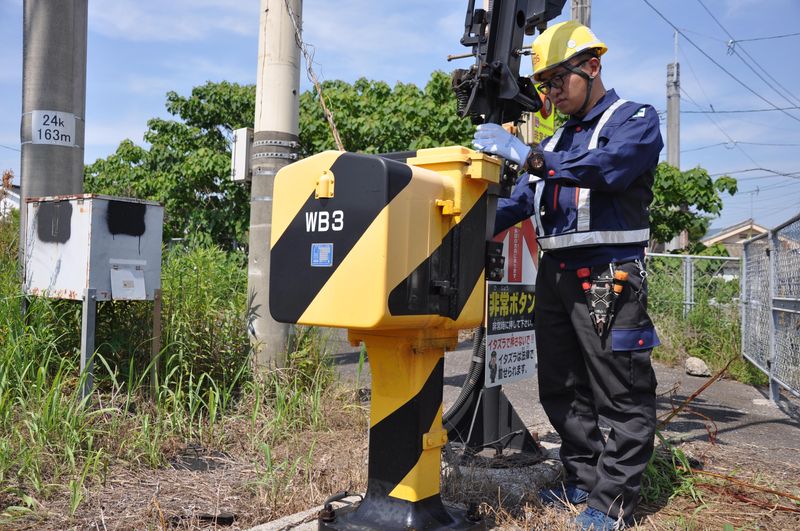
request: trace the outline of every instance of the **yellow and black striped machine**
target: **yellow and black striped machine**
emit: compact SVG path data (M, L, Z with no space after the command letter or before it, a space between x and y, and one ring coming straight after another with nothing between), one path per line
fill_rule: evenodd
M440 497L440 458L448 434L442 425L442 405L444 349L455 347L458 330L478 326L484 317L485 272L487 257L487 218L493 221L494 203L487 198L495 194L502 166L501 160L458 146L420 150L403 162L379 156L326 151L283 168L277 175L274 183L271 243L270 312L280 322L348 328L351 343L364 342L368 351L372 377L367 494L361 504L320 517L320 529L469 529L479 525L457 511L444 507Z

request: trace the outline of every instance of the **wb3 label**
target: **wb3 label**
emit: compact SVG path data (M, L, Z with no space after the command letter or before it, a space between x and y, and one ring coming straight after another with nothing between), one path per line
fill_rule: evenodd
M332 212L323 211L313 212L305 212L306 232L326 232L330 230L335 231L342 231L344 226L344 214L342 210L336 210Z

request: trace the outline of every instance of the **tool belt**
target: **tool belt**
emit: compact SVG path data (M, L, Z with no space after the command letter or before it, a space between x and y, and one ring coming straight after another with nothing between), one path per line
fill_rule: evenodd
M579 268L576 272L586 299L591 321L598 336L605 337L610 329L614 314L616 301L620 296L628 280L628 273L617 268L618 264L611 263L607 265L592 268L586 267Z

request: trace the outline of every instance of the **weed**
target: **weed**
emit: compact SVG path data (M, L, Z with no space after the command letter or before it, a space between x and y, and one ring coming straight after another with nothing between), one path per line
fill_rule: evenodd
M98 307L95 393L81 402L78 395L83 381L78 368L81 305L70 301L31 298L24 316L17 269L17 218L0 221L0 446L0 526L17 519L43 517L37 499L63 499L65 518L76 515L90 498L89 493L102 483L111 463L162 468L179 447L197 443L207 448L222 448L227 442L254 452L262 445L281 443L293 432L325 427L324 396L335 374L327 361L325 336L317 329L299 329L289 367L268 375L252 374L245 316L246 273L244 255L201 246L166 249L162 272L162 342L154 397L149 391L152 308L143 302L107 302ZM277 462L266 453L260 482L273 499L282 498L301 468L309 468L310 454ZM225 433L241 419L248 425L246 445Z

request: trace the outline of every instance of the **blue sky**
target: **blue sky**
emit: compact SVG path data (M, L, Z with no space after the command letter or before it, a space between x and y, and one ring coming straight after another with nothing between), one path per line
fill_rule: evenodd
M800 4L797 0L618 0L593 2L592 28L610 48L604 59L603 81L625 98L652 104L662 112L666 107L666 65L674 59L674 30L647 2L680 30L678 59L681 64L681 169L700 165L713 174L729 173L740 180L738 196L726 199L723 214L711 226L728 226L751 216L769 228L800 212L800 110L738 113L719 112L800 106L800 69L795 65L800 36L750 41L744 40L798 33ZM85 162L109 155L124 137L141 144L148 118L168 115L164 109L165 93L171 89L184 94L208 80L255 83L259 2L255 0L90 0ZM467 0L407 0L400 2L365 0L304 0L304 39L315 46L315 68L321 78L353 81L359 77L424 84L434 69L449 71L469 62L446 63L446 55L465 51L459 44ZM5 42L0 49L0 169L10 168L18 175L22 63L22 0L0 0L0 34ZM731 38L738 41L729 54ZM301 89L310 85L303 75ZM569 15L569 0L563 13Z

